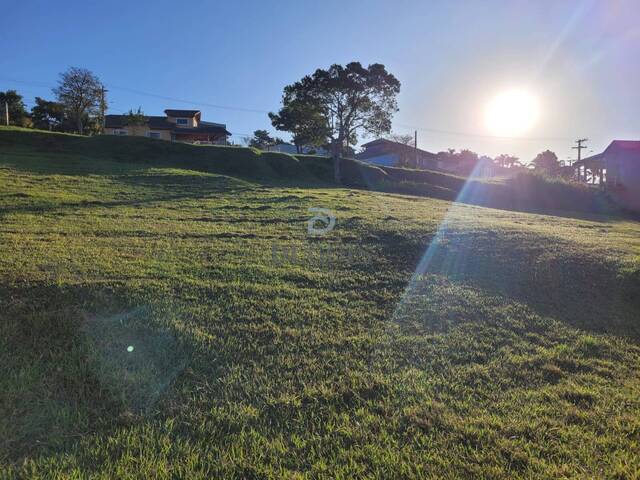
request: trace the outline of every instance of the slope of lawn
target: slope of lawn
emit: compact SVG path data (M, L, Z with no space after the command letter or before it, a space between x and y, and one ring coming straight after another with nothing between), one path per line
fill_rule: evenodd
M196 146L137 137L121 137L107 136L87 137L14 127L0 127L0 151L38 157L43 153L49 155L52 162L60 156L65 162L86 163L98 159L113 162L177 168L235 176L275 184L304 184L308 186L333 186L333 167L331 158L311 155L293 155L232 146ZM619 207L602 191L585 185L527 172L505 179L484 179L475 177L471 179L435 171L375 166L352 159L343 159L343 183L347 186L371 190L424 196L469 204L512 210L556 214L562 211L607 214L618 214Z
M197 168L185 152L185 166L165 163L160 142L128 140L141 162L124 162L122 153L81 145L76 152L52 146L49 152L29 144L27 133L23 143L0 141L0 478L14 478L560 478L634 478L640 470L640 223L623 217L548 215L498 210L428 198L323 185L313 164L298 163L305 176L296 182L267 162L262 180L254 172L232 173L239 166ZM335 229L323 238L306 235L310 207L330 208L337 216Z

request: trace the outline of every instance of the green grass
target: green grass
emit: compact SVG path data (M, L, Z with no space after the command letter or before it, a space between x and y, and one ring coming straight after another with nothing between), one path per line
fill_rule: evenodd
M635 478L640 468L640 224L634 220L603 215L559 216L499 210L429 198L335 187L329 182L330 166L320 158L259 155L245 161L237 149L179 146L146 139L89 139L0 131L0 477L29 478ZM337 215L336 228L327 237L312 239L306 233L309 207L330 207ZM283 259L282 248L293 249L297 255Z

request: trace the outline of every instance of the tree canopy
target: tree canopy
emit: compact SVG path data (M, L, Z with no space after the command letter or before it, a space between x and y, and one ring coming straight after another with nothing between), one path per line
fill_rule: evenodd
M141 107L137 107L139 108L135 111L131 108L124 116L124 124L132 126L141 126L146 124L147 119Z
M352 62L344 66L335 63L326 70L318 69L311 75L307 75L299 81L285 87L282 100L283 106L277 114L269 114L275 128L290 131L295 134L305 132L317 142L322 136L332 147L334 159L335 177L338 183L341 179L341 157L344 147L356 144L359 132L376 136L390 132L392 115L398 110L396 97L400 90L400 82L381 64L374 64L364 67L358 62Z
M261 129L253 131L253 136L248 138L247 141L248 146L255 148L262 149L266 149L271 146L282 143L286 143L278 137L273 137L265 130L259 130Z
M283 100L284 105L278 114L273 113L269 113L272 124L277 130L292 132L292 141L297 148L298 152L302 151L304 147L319 147L327 144L330 134L325 118L317 105L307 103L298 99Z
M101 107L103 86L97 76L87 69L75 67L71 67L65 72L61 73L58 85L53 91L60 103L64 105L67 112L72 120L76 123L78 132L82 134L88 117L94 116L99 113L99 108Z
M16 90L8 90L5 92L0 92L0 111L3 124L5 121L5 103L7 104L9 113L9 122L11 125L28 126L29 121L29 117L24 104L22 96L18 94Z
M560 166L557 155L553 152L549 150L545 150L537 155L532 162L536 170L551 172L555 170Z
M502 167L508 168L512 168L519 165L519 158L509 154L500 154L493 160L496 164Z
M36 105L32 108L31 113L32 120L35 128L54 130L64 130L66 117L64 105L60 103L46 100L40 97L35 97L35 101Z

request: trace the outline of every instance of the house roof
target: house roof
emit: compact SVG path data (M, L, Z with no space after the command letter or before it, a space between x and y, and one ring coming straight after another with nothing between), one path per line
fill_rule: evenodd
M383 138L379 138L361 145L364 149L381 144L398 145L405 145L398 142L396 142Z
M166 109L164 111L167 116L174 117L183 117L192 118L202 113L198 110L182 110Z
M405 144L382 138L363 144L362 147L366 150L358 155L357 158L364 159L380 156L380 152L367 152L367 149L377 146L387 146L390 154L395 150L409 150L412 152L416 150L413 146ZM420 149L416 149L420 156L425 157L436 158L436 154Z
M613 140L610 145L606 148L604 153L617 153L615 154L624 153L630 153L640 155L640 141L632 140Z
M194 128L182 127L178 127L173 123L168 121L166 116L145 116L146 125L153 130L169 130L176 134L223 134L229 136L232 134L226 130L225 124L215 124L208 122L201 122L200 126ZM105 115L105 128L121 128L126 127L127 115Z
M630 159L640 162L640 141L632 140L613 140L610 144L603 152L583 159L577 162L574 162L572 166L575 167L582 165L588 165L596 166L604 161L608 155L618 156L622 155L625 160Z
M598 166L604 159L604 153L599 154L593 155L582 159L579 161L574 162L571 166L571 168L575 168L579 166L584 165L588 166L589 169L592 166Z
M146 123L151 129L158 130L172 130L175 128L175 124L167 121L166 117L162 116L144 116ZM105 128L121 128L126 126L127 115L105 115Z

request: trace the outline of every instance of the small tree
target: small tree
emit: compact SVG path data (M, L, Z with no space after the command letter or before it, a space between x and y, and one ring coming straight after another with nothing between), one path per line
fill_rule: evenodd
M514 156L507 154L499 154L494 160L495 163L500 166L506 168L512 168L518 164L518 158Z
M5 123L6 108L5 103L8 107L9 117L9 122L11 125L24 126L29 126L29 116L26 110L25 105L23 102L23 97L18 94L16 90L8 90L5 92L0 92L0 118L2 119L1 124Z
M249 138L248 142L248 146L255 148L262 149L266 149L271 146L279 144L284 142L283 140L277 137L271 137L266 130L257 130L253 132L253 137Z
M33 123L36 128L52 130L64 130L65 116L64 106L60 103L46 100L40 97L35 97L35 101L36 105L32 108L31 113Z
M135 112L132 108L124 115L122 121L123 125L129 127L130 133L132 135L138 135L139 129L147 124L147 118L141 108L139 106Z
M65 72L60 74L60 79L58 83L58 87L53 90L59 102L64 105L70 117L76 124L79 133L83 134L86 117L98 114L103 98L102 92L104 87L98 78L89 70L75 67L71 67Z
M538 154L532 162L535 170L543 171L549 173L556 171L560 165L558 159L557 155L553 152L549 150L545 150L545 151Z
M138 126L146 125L147 119L144 113L141 109L141 107L137 107L139 108L134 112L131 108L124 116L123 122L125 124L123 125Z
M456 162L457 156L454 148L450 148L445 151L441 151L436 154L436 160L441 166L447 170L453 170L455 166L457 166Z
M443 162L446 166L445 168L452 171L456 171L457 173L467 175L471 174L478 163L480 158L478 154L468 149L464 149L458 152L454 149L450 148L446 151L437 152L436 156L437 160Z
M468 149L463 149L457 154L458 170L461 173L468 175L473 171L479 159L479 155L475 152Z
M307 106L306 111L321 115L323 122L323 134L326 133L332 148L334 161L334 177L337 182L341 182L341 157L345 146L357 144L357 136L360 131L375 136L390 132L392 115L397 111L396 97L400 90L400 82L380 64L373 64L366 68L358 62L351 62L345 66L334 64L326 70L319 69L295 83L285 87L283 97L283 107L278 114L269 115L277 124L292 105L299 104Z

